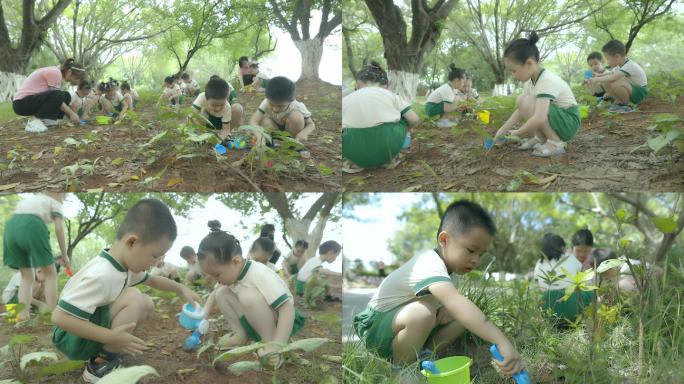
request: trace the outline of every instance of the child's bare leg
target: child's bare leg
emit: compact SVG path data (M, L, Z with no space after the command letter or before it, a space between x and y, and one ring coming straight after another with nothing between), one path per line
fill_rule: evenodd
M236 103L231 105L231 129L233 130L237 129L241 125L241 121L243 113L243 106L238 103Z
M618 103L626 104L630 102L631 90L631 83L626 79L624 78L611 83L606 83L604 87L610 95L615 97Z
M423 348L430 333L435 326L437 312L433 305L423 301L418 301L408 304L398 311L392 323L392 328L394 336L392 344L393 352L393 360L400 364L406 364L415 361L418 353Z
M287 117L285 124L286 130L291 134L293 138L297 136L304 128L305 124L305 120L303 114L297 111L292 111Z
M71 102L69 106L73 111L78 113L79 109L83 106L83 104L82 100L78 97L74 97Z
M86 120L90 118L89 114L91 113L92 107L92 100L88 99L84 99L83 106L82 105L83 111L82 119Z
M446 309L443 307L437 311L437 325L444 325L433 335L428 339L426 345L432 348L435 353L439 352L454 341L464 333L465 327L451 317Z
M241 290L238 295L238 299L244 311L244 315L250 324L261 337L263 341L271 341L275 338L276 320L274 312L264 298L264 297L258 290L250 288Z
M114 111L114 109L113 104L109 100L105 98L105 99L101 101L101 103L102 109L104 113L113 113Z
M150 297L142 293L138 289L131 287L126 287L115 301L111 304L109 309L111 318L111 329L130 323L136 323L136 327L152 313L154 309L154 303ZM105 344L104 349L109 350Z
M32 268L21 268L19 269L21 276L21 281L18 292L18 302L24 306L23 310L19 313L18 317L20 321L29 319L30 313L30 309L33 290L34 276L34 272Z
M536 98L531 94L524 94L517 97L516 102L516 106L522 118L526 121L530 119L534 114L536 103ZM536 129L533 131L536 138L542 142L549 136L542 134L542 130Z
M232 290L225 286L221 286L216 290L214 295L216 304L226 320L229 324L233 334L221 347L228 348L246 344L248 340L248 337L239 320L241 313L241 305L237 297Z
M54 264L49 264L49 265L37 268L43 271L45 278L43 286L45 301L47 305L50 310L54 310L56 306L57 300L57 275L56 270Z

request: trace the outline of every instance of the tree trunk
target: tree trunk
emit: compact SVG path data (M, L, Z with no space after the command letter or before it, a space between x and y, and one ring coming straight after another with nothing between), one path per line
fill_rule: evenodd
M323 40L316 38L306 40L294 40L294 43L301 55L302 63L301 68L301 72L299 80L319 80L319 68L323 51Z
M418 85L420 78L420 74L418 73L407 72L403 71L390 69L388 72L389 82L389 89L403 97L407 101L414 102Z

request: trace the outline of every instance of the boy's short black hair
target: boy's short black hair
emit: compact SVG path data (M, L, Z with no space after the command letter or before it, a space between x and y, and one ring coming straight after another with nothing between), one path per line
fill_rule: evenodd
M186 80L186 79L190 79L190 78L189 74L184 72L181 76L181 79Z
M165 83L169 84L174 83L175 79L173 76L167 76L164 80Z
M587 229L580 229L574 233L571 242L571 246L583 246L581 245L589 246L593 246L594 241L592 232Z
M266 98L272 101L279 102L293 101L295 97L295 91L296 87L294 82L285 77L281 76L278 76L271 79L268 84L265 90L265 94Z
M297 240L295 243L295 247L301 247L307 250L309 245L307 241L303 240Z
M186 259L196 254L195 250L190 246L184 246L180 251L180 256L184 259Z
M250 249L250 252L253 252L259 249L267 253L272 255L275 249L275 245L274 241L267 237L260 237L254 241Z
M597 267L598 266L605 261L618 258L616 252L609 248L594 248L591 253L590 258L592 266L595 261Z
M222 78L218 75L212 75L209 79L209 80L220 79Z
M593 59L603 62L603 56L600 52L596 51L594 51L589 54L587 58L587 62Z
M272 235L275 231L275 226L272 224L267 223L267 224L262 225L260 229L260 236L263 237L268 237L272 239L273 239Z
M550 233L546 233L543 237L541 246L541 250L544 258L548 260L559 260L563 254L565 249L566 244L563 238L556 234Z
M131 88L129 83L127 82L123 82L121 85L121 90L130 90Z
M624 56L626 53L626 48L624 44L620 41L618 40L611 40L602 47L602 52L603 52L610 55L614 55L618 54Z
M119 227L117 234L117 239L122 239L124 235L131 233L137 235L143 243L148 243L165 236L171 241L175 241L177 234L177 229L175 221L169 208L165 203L160 200L149 198L138 201L133 207L129 209Z
M228 95L228 84L225 80L218 78L220 79L213 79L208 82L205 87L205 96L207 100L212 99L220 100L227 99Z
M490 235L494 236L496 232L496 227L491 217L487 211L478 204L467 200L461 200L451 203L446 209L437 232L437 239L442 231L445 231L453 237L457 237L469 231L474 227L479 226L485 229Z
M249 58L246 56L241 56L238 61L239 65L239 67L242 67L242 64L246 62L249 62Z
M323 242L319 247L319 254L325 254L331 251L332 251L338 255L341 251L342 247L340 244L333 240L328 240L330 241Z
M249 68L259 68L259 64L257 63L251 63L249 66Z

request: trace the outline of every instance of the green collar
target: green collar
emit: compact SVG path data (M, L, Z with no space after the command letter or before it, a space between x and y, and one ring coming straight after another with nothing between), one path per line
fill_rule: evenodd
M252 262L251 260L246 260L245 264L244 264L242 269L238 277L238 281L242 279L243 279L250 267Z
M100 252L99 256L104 258L110 262L115 268L116 269L121 272L126 272L126 269L115 259L108 253L109 249L104 249Z
M536 78L536 80L532 80L532 84L534 85L538 82L540 77L545 70L546 69L542 68L541 69L537 75Z

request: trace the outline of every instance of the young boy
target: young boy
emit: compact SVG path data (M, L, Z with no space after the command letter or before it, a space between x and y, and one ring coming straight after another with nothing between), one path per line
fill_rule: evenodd
M270 238L266 237L260 237L254 241L249 251L248 258L263 264L267 266L274 271L277 272L275 264L271 263L270 260L272 256L275 249L275 244Z
M306 261L296 275L295 291L298 296L303 296L306 283L310 280L314 273L333 278L334 282L330 285L334 287L341 286L336 282L341 280L342 274L327 270L322 267L322 263L326 262L330 263L334 262L341 252L342 246L338 243L332 240L330 240L323 243L319 246L319 257L313 257Z
M356 332L369 350L373 350L385 359L391 359L398 364L408 364L443 348L452 342L467 329L491 343L497 344L499 350L504 358L503 362L495 361L507 376L516 373L523 369L521 358L513 345L497 327L468 299L459 293L455 286L455 274L465 274L475 269L481 256L490 245L496 231L494 221L483 208L473 202L461 200L451 204L446 210L437 233L437 249L418 254L385 278L364 311L355 316L353 323Z
M200 267L197 261L197 256L194 250L191 246L185 246L180 250L180 255L187 263L187 268L188 270L185 276L185 284L191 284L198 279L202 278L202 272Z
M228 101L229 93L229 86L225 80L219 78L215 78L206 83L205 92L199 94L193 103L193 108L199 111L201 115L208 119L211 124L206 124L207 127L214 129L219 130L218 135L222 140L228 137L231 132L232 109Z
M295 83L285 77L278 76L270 80L266 88L265 93L266 98L262 102L250 120L250 125L259 125L265 128L274 130L287 131L297 140L302 142L306 141L311 133L315 129L315 125L310 113L304 104L295 99Z
M606 57L608 64L612 68L612 73L601 76L595 76L589 79L589 84L593 87L603 85L606 95L614 98L614 104L609 108L609 112L624 113L632 112L634 110L628 103L638 104L642 102L648 94L647 78L645 73L641 66L634 61L626 57L626 49L623 43L617 40L611 40L603 46L602 50Z
M175 80L173 76L167 76L164 81L164 90L159 99L165 99L170 105L175 107L180 104L180 99L182 91L179 86L175 84Z
M304 255L307 250L309 245L307 241L303 240L297 240L294 247L285 259L284 262L285 268L284 268L286 277L295 276L299 271L306 261Z
M158 259L158 261L150 270L149 274L153 276L159 276L167 278L173 280L178 283L180 283L180 278L177 269L174 265L165 262L165 255Z
M38 269L44 277L44 285L45 299L48 309L54 309L57 301L57 276L50 241L50 236L47 224L54 223L56 237L62 255L66 255L66 242L62 209L63 195L58 193L47 193L30 196L18 202L12 216L5 224L3 239L3 257L4 265L14 269L18 269L21 276L21 280L18 290L18 302L24 306L18 317L19 321L29 320L30 310L33 293L33 286Z
M604 67L602 54L599 52L591 52L587 58L587 62L591 70L591 77L584 79L582 83L585 87L589 93L598 98L602 98L605 94L605 90L603 86L599 83L595 82L592 84L589 80L594 77L600 76L604 76L612 73Z
M267 76L260 72L258 63L251 63L250 66L250 73L254 76L253 81L253 86L256 90L260 91L264 91L268 84L270 80Z
M52 340L54 345L71 360L88 360L82 378L89 383L96 382L121 364L121 353L140 355L147 347L144 341L129 333L153 311L154 303L150 297L142 293L133 286L143 283L157 289L175 292L185 300L199 306L200 299L197 294L186 287L163 277L149 275L144 272L170 249L177 234L176 224L169 209L163 202L153 199L143 199L134 205L127 213L117 232L116 239L111 248L103 250L72 277L65 286L55 311L52 315L52 321L55 326Z
M199 85L196 80L190 78L190 77L188 73L184 73L181 75L181 79L184 85L185 94L188 95L197 97L200 93L200 90Z
M39 310L50 310L46 303L44 288L45 279L46 277L43 269L35 269L35 279L32 288L31 306L35 307ZM17 272L12 277L2 294L2 301L6 304L18 304L18 293L21 282L21 273Z

